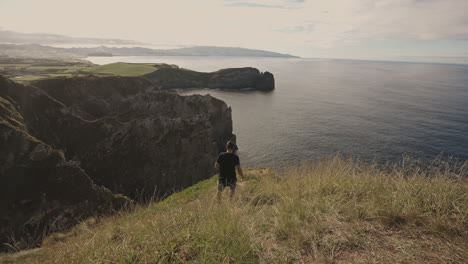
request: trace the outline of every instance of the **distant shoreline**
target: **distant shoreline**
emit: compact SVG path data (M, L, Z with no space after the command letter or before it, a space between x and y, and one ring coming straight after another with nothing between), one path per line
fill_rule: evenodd
M284 54L270 51L233 47L199 46L182 48L168 49L154 49L135 46L130 48L126 47L119 48L115 47L101 46L85 48L61 48L37 44L0 44L0 57L27 58L38 58L59 59L64 60L85 58L91 56L107 57L122 56L221 56L244 57L258 57L299 58L289 54Z
M95 58L128 58L135 57L133 58L151 57L160 58L158 57L179 58L215 58L243 58L274 59L293 59L308 60L338 61L361 62L366 62L389 63L417 64L432 64L441 65L464 66L468 66L468 61L465 63L443 62L435 62L413 61L409 61L387 60L382 60L374 59L376 60L364 59L356 59L334 58L316 58L294 57L290 58L276 57L265 57L243 56L214 56L186 55L182 56L178 55L166 55L168 56L161 55L156 56L90 56L83 58L83 59L92 63L97 64ZM158 60L154 62L159 62Z

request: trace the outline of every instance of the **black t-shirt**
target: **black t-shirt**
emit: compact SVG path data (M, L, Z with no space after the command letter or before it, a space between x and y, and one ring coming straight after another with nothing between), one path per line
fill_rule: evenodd
M236 174L235 169L236 165L240 165L239 157L233 153L225 152L220 154L216 162L220 164L220 178L232 179L236 179Z

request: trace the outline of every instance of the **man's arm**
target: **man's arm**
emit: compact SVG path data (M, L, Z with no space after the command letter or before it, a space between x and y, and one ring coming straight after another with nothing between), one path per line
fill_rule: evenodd
M216 170L220 171L218 170L220 170L220 166L221 154L220 154L217 159L214 166Z
M241 181L245 180L244 179L244 177L243 172L240 166L241 165L236 165L236 167L235 167L237 172L241 177Z

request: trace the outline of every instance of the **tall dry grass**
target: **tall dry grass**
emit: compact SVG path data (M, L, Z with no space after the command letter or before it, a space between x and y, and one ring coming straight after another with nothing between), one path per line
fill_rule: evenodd
M247 171L247 181L240 186L233 202L229 200L226 192L220 205L215 202L216 179L207 180L172 196L164 201L140 207L131 212L100 220L96 223L84 222L67 234L53 235L47 239L42 249L29 254L4 256L0 259L6 262L43 263L391 263L465 263L468 258L468 203L467 190L468 162L446 162L436 160L429 164L407 159L399 165L380 165L336 157L328 160L315 161L291 168L279 174L263 169Z

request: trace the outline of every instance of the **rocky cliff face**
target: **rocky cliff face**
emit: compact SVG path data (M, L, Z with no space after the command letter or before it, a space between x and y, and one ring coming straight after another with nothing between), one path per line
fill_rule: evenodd
M162 67L154 72L147 75L146 76L150 81L164 89L172 89L177 88L181 89L188 88L202 88L225 89L236 90L248 88L264 91L271 91L275 89L274 75L268 72L262 73L257 69L253 68L235 68L225 69L210 73L197 72L173 67Z
M106 213L114 209L118 209L128 202L127 198L114 195L106 188L97 186L81 168L75 164L66 160L63 152L54 148L33 136L30 132L25 119L20 110L26 108L29 101L27 97L49 104L60 106L57 102L37 89L18 85L0 76L0 242L0 250L7 248L4 243L9 243L18 248L38 245L45 234L55 231L65 229L75 224L80 220L95 214Z
M213 162L227 140L233 138L232 130L231 111L225 103L210 96L182 96L161 92L146 79L123 77L91 77L61 78L34 82L29 86L19 85L0 76L0 242L5 242L11 234L26 240L29 235L36 244L44 233L69 227L78 220L91 214L102 212L121 206L128 199L116 196L112 193L121 193L133 198L147 198L153 195L162 196L166 193L186 187L212 175Z

